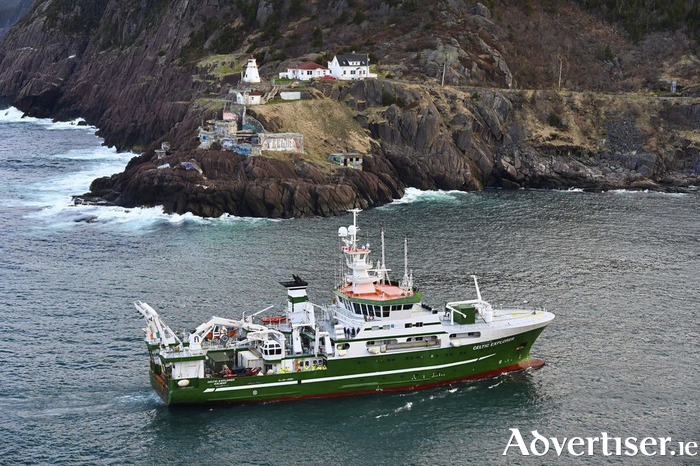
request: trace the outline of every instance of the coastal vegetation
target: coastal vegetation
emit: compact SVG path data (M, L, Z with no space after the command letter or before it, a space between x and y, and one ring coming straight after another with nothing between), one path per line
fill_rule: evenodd
M256 0L223 0L214 3L195 0L40 0L0 44L0 97L31 115L70 119L80 116L98 127L107 144L123 149L144 147L144 154L134 159L123 174L95 181L91 194L121 205L165 205L168 211L216 215L223 214L275 216L332 215L350 207L379 205L401 194L405 188L477 190L493 185L504 188L679 189L697 182L699 172L697 134L700 124L700 63L697 38L697 2L551 0L547 2L484 0L478 3L350 0L340 2ZM235 94L247 59L255 57L267 92L279 92L268 83L290 67L310 61L325 66L336 54L365 53L378 79L352 83L321 80L304 84L277 80L276 85L291 91L302 90L304 101L273 100L248 110L270 132L292 132L304 135L303 153L267 152L253 158L217 150L198 151L197 132L203 121L221 118L224 98ZM328 155L336 152L360 152L363 156L362 171L330 165ZM167 163L174 168L195 159L202 172L164 167L153 151L166 141L172 146Z

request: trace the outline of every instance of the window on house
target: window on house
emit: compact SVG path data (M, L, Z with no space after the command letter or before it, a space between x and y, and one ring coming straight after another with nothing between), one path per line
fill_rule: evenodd
M356 74L355 70L351 70L351 74L353 75Z
M312 75L312 71L310 69L308 72L307 70L307 75L310 75L308 76Z
M343 70L343 75L346 75L347 71L345 70Z

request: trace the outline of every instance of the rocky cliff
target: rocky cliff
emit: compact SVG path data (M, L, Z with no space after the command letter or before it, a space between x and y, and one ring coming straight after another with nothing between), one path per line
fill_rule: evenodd
M4 0L0 5L0 40L2 40L3 36L8 32L10 28L22 18L30 8L32 6L33 0Z
M280 217L341 214L350 208L381 205L401 195L406 185L426 189L478 190L486 187L521 188L651 189L676 191L700 183L700 99L635 98L574 92L469 90L402 84L380 79L353 83L318 83L317 103L265 105L254 112L272 130L287 131L302 116L313 125L348 129L344 132L323 131L306 143L312 147L304 156L257 157L249 158L218 151L191 151L175 153L164 159L157 159L152 151L132 161L124 173L94 181L88 200L104 200L125 206L164 205L167 211L212 216L223 214ZM363 171L325 165L313 150L334 134L351 148L366 147ZM195 162L202 171L183 167L188 162ZM325 112L313 111L320 102ZM336 107L348 107L349 113Z
M697 183L698 103L690 97L668 99L663 93L666 79L677 79L685 96L696 93L700 64L694 52L697 45L684 30L651 32L636 41L579 5L593 2L560 1L558 9L525 2L489 2L468 4L462 0L432 2L361 0L308 1L275 0L39 0L0 44L0 99L29 113L62 119L80 116L98 127L107 144L146 151L121 174L94 182L89 196L126 206L162 204L174 212L275 216L332 215L354 206L373 206L400 195L405 188L478 190L488 186L517 187L673 187ZM302 130L309 135L308 155L246 160L222 153L194 151L196 126L217 112L216 100L233 85L245 59L252 54L260 61L262 76L271 76L297 60L324 61L337 52L368 51L381 79L351 84L319 84L312 88L314 112L323 120L309 120L309 111L286 104L262 106L254 114L272 130ZM368 154L364 172L336 169L324 160L328 151L354 148ZM175 145L167 169L149 148L166 138ZM181 167L193 159L203 172ZM544 90L559 86L559 74L564 92ZM634 94L610 95L610 91L628 91ZM541 90L517 90L524 86Z

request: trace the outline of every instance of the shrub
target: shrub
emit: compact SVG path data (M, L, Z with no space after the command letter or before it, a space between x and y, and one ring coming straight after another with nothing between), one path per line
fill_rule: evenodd
M343 10L339 16L338 16L334 22L334 24L345 24L348 22L349 18L347 11Z
M403 101L403 99L396 97L391 94L387 92L384 92L382 96L382 105L385 106L389 106L393 104L395 104L400 107L405 107L406 105L405 101Z
M354 16L353 17L353 23L358 25L362 23L366 18L366 14L361 10L357 10Z
M323 45L323 37L322 30L317 25L313 30L311 37L311 45L316 49L320 49Z
M238 29L228 25L223 28L223 29L218 37L213 42L211 46L212 51L217 54L223 54L230 53L238 48L239 44L242 39L242 35Z
M550 126L560 129L564 129L564 126L563 121L559 115L551 111L548 117L547 122Z
M304 11L304 7L303 0L292 0L289 6L288 13L289 18L295 18L301 16Z
M279 51L279 50L273 53L271 58L273 62L274 61L282 61L286 59L288 57L287 56L283 51Z

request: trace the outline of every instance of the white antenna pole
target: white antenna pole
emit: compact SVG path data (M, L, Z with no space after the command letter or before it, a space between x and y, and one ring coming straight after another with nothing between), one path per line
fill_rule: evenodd
M354 229L352 237L353 243L353 249L356 249L357 237L357 214L359 211L358 209L354 209L352 210L353 216L353 225Z
M408 254L407 237L405 237L404 246L404 260L405 264L404 269L404 275L407 276L408 274Z
M381 261L382 275L381 282L383 285L386 281L386 275L385 252L384 231L382 227L381 232Z
M401 286L405 291L409 291L411 286L410 284L410 280L408 272L408 254L407 237L405 237L404 242L404 274Z
M471 275L474 281L475 286L478 300L482 302L482 298L477 280L477 276L475 275Z

